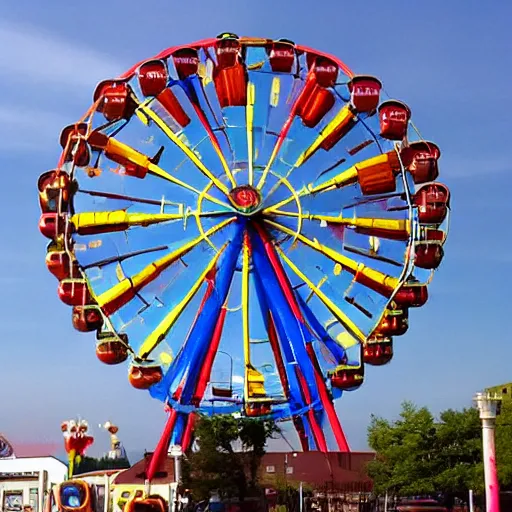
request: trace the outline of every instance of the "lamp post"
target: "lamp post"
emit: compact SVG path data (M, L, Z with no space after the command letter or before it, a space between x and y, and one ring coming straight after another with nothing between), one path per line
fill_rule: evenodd
M484 471L486 495L486 508L487 512L499 512L499 488L496 469L495 444L495 427L501 396L495 394L485 393L475 393L474 400L479 411L482 425L483 455Z
M174 503L174 511L178 510L179 504L179 500L180 498L178 494L178 490L180 485L181 477L181 458L183 454L182 449L180 445L171 445L168 452L174 459L174 466L176 486L175 496Z
M286 502L288 505L288 481L287 477L288 473L288 453L285 453L284 462L284 468L285 488L285 492ZM297 453L293 452L291 457L296 458L297 457Z
M224 351L218 350L217 353L220 353L226 355L230 360L230 391L232 391L233 387L233 357L228 353Z

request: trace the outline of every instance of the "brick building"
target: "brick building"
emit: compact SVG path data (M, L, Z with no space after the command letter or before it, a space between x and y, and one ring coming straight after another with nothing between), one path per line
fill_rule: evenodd
M314 489L319 490L329 488L338 492L355 493L366 493L371 491L372 483L365 470L366 464L375 458L375 454L370 452L360 452L344 453L338 452L324 453L311 451L313 452L290 452L292 453L270 452L265 454L260 472L262 481L270 485L275 481L302 482Z

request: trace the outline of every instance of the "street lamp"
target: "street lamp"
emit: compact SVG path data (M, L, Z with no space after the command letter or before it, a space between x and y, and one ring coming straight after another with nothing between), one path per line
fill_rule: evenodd
M499 488L496 469L495 442L495 432L496 418L499 413L499 407L502 397L496 394L484 393L475 393L474 400L479 411L482 425L483 455L484 471L486 494L486 508L487 512L499 512Z
M288 500L288 485L287 481L288 467L288 453L285 453L284 466L285 489L286 500L287 498ZM297 456L297 452L293 452L291 457L296 458Z
M174 467L176 486L175 494L174 499L174 511L177 511L179 506L179 498L178 490L180 485L181 477L181 458L183 454L181 445L171 445L169 448L168 454L174 458Z

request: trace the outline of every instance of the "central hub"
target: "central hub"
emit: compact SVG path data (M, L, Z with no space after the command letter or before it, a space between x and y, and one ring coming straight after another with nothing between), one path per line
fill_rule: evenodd
M256 210L261 203L261 195L257 189L250 185L242 185L231 190L228 197L231 203L235 208L243 213L248 214Z

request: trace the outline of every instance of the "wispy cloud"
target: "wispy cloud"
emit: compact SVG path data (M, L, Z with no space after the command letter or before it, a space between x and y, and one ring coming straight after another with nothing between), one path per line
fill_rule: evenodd
M77 105L90 98L96 84L103 79L116 76L126 67L108 55L87 47L86 43L82 44L61 38L36 26L0 21L0 45L5 51L0 52L0 68L7 80L1 87L3 96L10 100L0 104L0 149L9 152L54 150L57 137L62 128L74 120L75 115L65 115L70 111L69 107L76 102ZM89 105L85 104L83 110Z
M10 81L15 81L20 83L30 81L31 85L35 86L43 84L50 85L69 86L69 93L73 94L73 87L86 88L90 89L100 80L108 77L115 76L123 70L123 66L107 55L89 48L85 45L78 45L73 41L62 39L37 27L6 22L0 22L0 47L4 49L0 54L0 67L4 76Z
M501 153L489 154L479 154L467 157L455 155L448 155L441 157L440 164L442 174L447 176L451 179L460 179L486 176L490 174L498 174L511 171L512 167L511 158L507 150Z
M66 116L57 114L48 111L35 109L30 111L27 107L17 108L0 104L0 149L11 152L18 151L43 151L47 149L55 149L56 145L56 139L62 128L71 121Z

